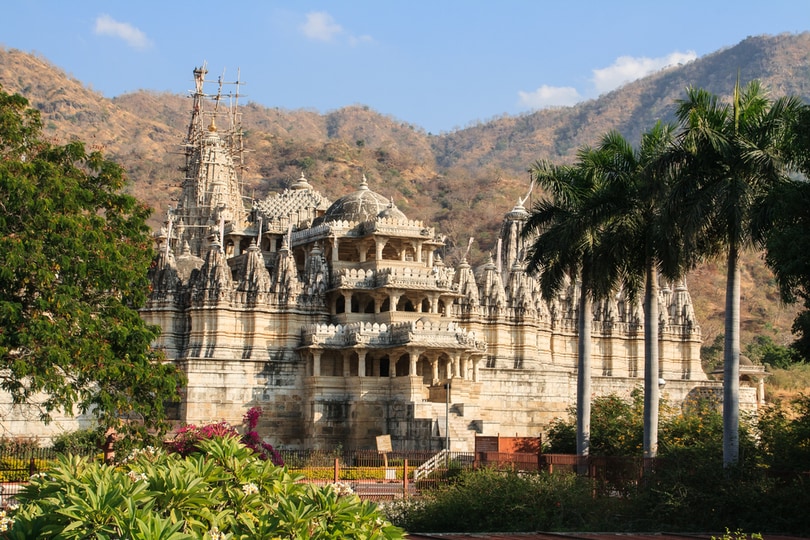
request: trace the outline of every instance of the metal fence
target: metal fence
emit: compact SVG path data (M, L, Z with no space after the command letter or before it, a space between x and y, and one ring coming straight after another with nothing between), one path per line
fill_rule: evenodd
M305 450L279 450L286 467L303 482L322 485L338 482L348 486L363 499L380 501L419 496L449 483L462 472L485 467L532 472L543 471L556 474L573 473L577 471L577 455L490 452L434 452L400 451L381 453L371 450L348 450L338 449L331 451ZM11 450L0 450L0 507L9 504L32 474L46 470L58 454L50 448L28 448ZM640 479L644 464L643 459L590 457L587 464L588 476L595 480L596 489L612 493L621 493Z
M22 486L26 484L31 475L47 469L59 453L50 448L26 447L22 448L0 448L0 509L12 502Z

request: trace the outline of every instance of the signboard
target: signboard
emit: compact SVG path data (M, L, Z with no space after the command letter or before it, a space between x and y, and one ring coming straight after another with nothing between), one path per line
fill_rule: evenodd
M383 453L392 452L392 445L390 433L386 435L381 435L376 437L376 441L377 451Z

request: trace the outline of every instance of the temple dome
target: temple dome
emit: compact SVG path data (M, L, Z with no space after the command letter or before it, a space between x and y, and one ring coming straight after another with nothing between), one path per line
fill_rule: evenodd
M380 219L393 219L399 221L407 221L405 214L398 209L392 199L391 199L387 207L377 215Z
M335 201L326 211L323 217L323 222L345 221L352 222L363 222L376 219L378 215L389 207L389 200L377 193L369 189L364 175L358 190L350 194L344 196Z

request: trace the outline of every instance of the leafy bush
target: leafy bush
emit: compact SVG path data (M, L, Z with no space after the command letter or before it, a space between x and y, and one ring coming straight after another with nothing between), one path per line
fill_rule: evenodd
M756 364L767 364L772 367L784 369L801 360L799 354L795 349L777 344L773 340L770 336L759 335L754 337L752 342L746 345L745 350L748 357Z
M609 508L614 502L606 498L596 502L592 497L592 484L588 479L569 474L529 474L491 469L462 472L454 485L438 489L419 501L395 501L382 507L388 518L408 531L455 532L566 530L582 530L585 526L595 522L602 523L602 516L610 515Z
M86 455L91 455L101 449L105 442L105 437L103 432L97 429L81 429L62 433L54 437L52 446L55 451L59 453L66 453Z
M299 482L300 478L258 456L233 437L214 437L197 441L198 452L186 456L152 448L139 451L119 466L93 462L84 457L62 456L51 470L34 476L17 498L21 504L13 516L13 524L4 539L49 539L110 538L182 540L191 539L245 540L257 538L403 538L403 531L386 521L373 503L364 502L340 487L327 486L322 488Z
M272 461L276 465L283 465L284 461L280 454L268 443L259 436L255 429L262 412L260 407L253 407L247 411L243 418L245 426L245 433L240 435L238 431L228 423L223 421L199 427L192 424L187 425L177 430L175 438L165 443L166 447L171 451L186 456L199 451L201 442L207 440L218 437L238 437L244 445L254 451L260 459Z
M593 398L591 411L590 454L596 456L623 456L640 455L643 437L643 393L637 388L632 394L630 402L614 394ZM551 423L547 436L548 442L544 451L551 453L561 453L572 454L576 453L576 408L573 406L568 409L569 419L556 419Z
M36 438L28 437L0 437L0 454L17 454L30 452L39 448L39 443Z

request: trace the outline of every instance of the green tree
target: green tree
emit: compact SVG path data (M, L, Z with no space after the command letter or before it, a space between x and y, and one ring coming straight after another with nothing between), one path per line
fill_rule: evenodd
M748 357L755 362L769 365L775 368L786 369L796 362L798 355L795 350L778 344L769 336L758 335L754 337L753 341L745 346L745 350Z
M676 180L673 190L672 204L678 215L680 228L690 250L705 255L725 255L727 267L724 343L724 396L723 400L724 440L723 464L727 466L738 463L739 450L740 254L752 245L758 236L752 228L752 219L770 190L775 186L788 181L787 155L791 140L791 126L801 107L801 102L792 96L770 101L758 81L753 81L743 88L737 83L731 104L723 104L718 97L701 89L689 88L686 99L678 103L676 115L682 129L666 161L675 166Z
M553 298L567 285L570 279L578 279L580 283L577 313L578 328L577 369L577 455L581 458L578 469L581 474L587 472L585 458L589 455L591 404L591 332L593 316L593 300L606 297L618 284L621 265L611 258L614 254L601 243L606 221L612 217L611 208L601 197L605 180L590 163L599 157L593 149L581 148L576 163L571 166L556 166L547 162L537 162L530 171L538 184L548 195L535 203L522 234L531 241L527 256L527 271L538 275L543 296L548 299Z
M145 301L149 285L146 275L153 254L147 224L149 209L124 192L123 169L97 152L87 154L81 141L59 146L43 139L38 112L29 108L25 98L0 91L0 299L0 388L8 393L15 404L39 406L41 420L48 421L54 411L94 413L103 426L115 426L121 417L142 418L147 426L164 419L164 401L176 399L183 379L175 367L150 348L159 330L142 322L137 310Z
M644 392L637 390L633 392L630 401L613 394L595 397L593 401L591 419L591 454L595 456L638 456L643 444L643 411ZM552 423L548 432L548 451L555 453L571 453L575 451L575 411L572 407L569 411L569 419L557 419Z
M611 208L612 215L606 228L604 245L616 251L612 258L624 266L622 274L626 291L633 299L643 282L644 302L645 377L644 382L644 457L655 457L657 451L659 395L659 272L672 279L682 276L686 266L684 255L676 249L679 243L673 241L673 232L666 225L668 220L662 212L663 202L668 195L669 186L668 177L659 167L659 158L673 141L674 127L660 122L643 134L639 148L634 148L619 132L610 132L603 137L597 149L599 159L591 162L597 173L605 178L605 207Z
M804 105L793 124L790 158L802 173L790 182L780 185L770 193L765 207L766 211L761 214L759 228L763 233L766 250L766 263L774 271L782 300L789 303L802 301L804 308L795 318L792 329L797 338L792 347L801 359L810 359L810 239L806 233L810 225L810 184L806 181L810 175L810 106Z

